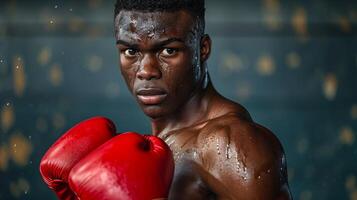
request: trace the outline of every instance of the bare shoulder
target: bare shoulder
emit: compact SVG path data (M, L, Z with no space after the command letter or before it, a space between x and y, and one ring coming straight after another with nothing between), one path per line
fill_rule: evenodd
M220 143L224 144L228 147L233 147L240 151L246 151L252 153L256 153L258 157L261 156L262 158L268 156L268 154L274 154L270 156L274 156L280 157L283 152L281 144L278 138L268 129L259 124L256 123L251 120L248 120L232 113L229 113L218 118L214 119L207 123L201 130L199 135L198 140L202 145L211 145L211 142L217 146L217 141L219 145ZM233 145L235 146L228 146Z
M287 187L287 177L285 156L282 146L277 138L270 130L246 118L243 118L233 113L229 113L218 118L212 120L205 125L201 130L197 139L197 144L201 150L202 160L202 166L210 173L227 187L232 187L234 192L231 195L236 198L242 198L240 194L249 199L276 199L280 194L283 188ZM281 199L290 199L287 197ZM283 195L289 196L287 193Z

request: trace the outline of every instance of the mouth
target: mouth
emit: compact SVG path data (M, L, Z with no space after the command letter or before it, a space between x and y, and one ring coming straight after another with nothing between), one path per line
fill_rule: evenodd
M159 104L163 102L167 96L167 94L165 90L158 88L143 88L136 91L136 95L141 102L145 105L155 105Z

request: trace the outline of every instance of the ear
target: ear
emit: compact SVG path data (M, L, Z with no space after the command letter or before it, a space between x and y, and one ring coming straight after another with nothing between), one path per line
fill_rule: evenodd
M207 34L206 34L201 38L200 49L200 54L201 62L205 62L209 57L211 52L211 45L212 43L209 35Z

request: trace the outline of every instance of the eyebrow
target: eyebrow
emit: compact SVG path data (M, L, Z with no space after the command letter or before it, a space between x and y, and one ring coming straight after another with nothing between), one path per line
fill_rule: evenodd
M171 38L161 41L158 42L154 44L154 48L156 48L161 47L173 42L178 42L185 43L183 39L179 38ZM128 47L137 48L139 47L139 44L132 43L122 40L118 40L117 39L116 44L120 44Z

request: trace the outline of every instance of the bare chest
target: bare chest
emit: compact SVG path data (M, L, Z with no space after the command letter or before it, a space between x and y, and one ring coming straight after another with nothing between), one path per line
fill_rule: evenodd
M216 199L214 194L205 182L204 173L202 166L202 159L200 151L197 146L197 141L198 133L193 131L186 131L185 133L177 134L174 136L166 138L165 140L172 150L175 162L175 170L174 177L170 192L169 200L177 200L181 199L190 200L195 200L206 199L204 200Z

